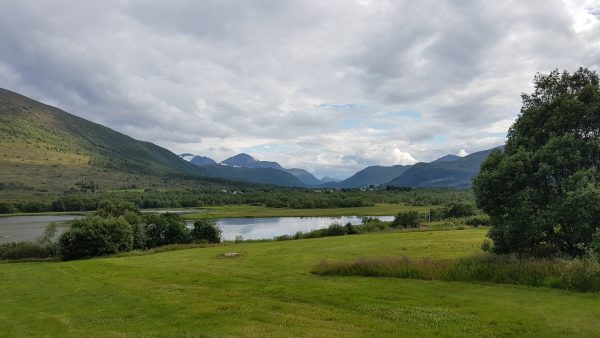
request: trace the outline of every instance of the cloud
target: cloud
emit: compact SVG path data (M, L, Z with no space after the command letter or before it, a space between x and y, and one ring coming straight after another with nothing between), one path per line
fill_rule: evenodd
M485 2L475 1L328 1L306 0L289 1L175 0L171 2L111 0L99 2L11 0L0 2L0 85L141 139L157 143L176 152L190 152L223 159L245 149L253 150L256 157L280 162L287 167L305 167L320 175L345 177L367 165L412 163L431 160L447 153L472 152L504 143L506 128L519 112L521 92L530 91L533 74L557 68L573 70L582 65L596 69L600 66L600 19L595 1L569 0Z
M460 149L460 151L455 155L462 157L467 156L469 153L464 149Z

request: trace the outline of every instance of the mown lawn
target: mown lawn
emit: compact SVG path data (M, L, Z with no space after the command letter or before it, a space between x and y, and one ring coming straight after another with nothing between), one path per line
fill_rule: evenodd
M430 210L431 206L412 206L397 204L388 204L380 203L367 207L336 208L308 209L274 208L261 206L241 205L233 205L209 207L204 207L202 213L194 213L186 214L181 217L188 219L217 218L244 217L325 217L348 216L378 216L395 215L402 211L413 210L421 212L426 212Z
M439 258L467 256L478 252L486 230L471 229L458 231L402 232L324 238L308 240L235 244L169 252L151 255L62 262L0 264L0 336L250 336L344 336L461 336L594 336L600 332L600 295L518 286L358 277L323 277L310 274L310 270L323 259L350 259L360 257L402 256ZM226 252L240 252L241 257L225 258L220 255Z

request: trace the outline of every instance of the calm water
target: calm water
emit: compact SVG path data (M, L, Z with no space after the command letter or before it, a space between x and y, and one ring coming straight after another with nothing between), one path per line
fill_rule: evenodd
M43 234L44 229L52 222L56 222L58 224L60 232L66 228L69 222L82 217L83 216L67 215L53 215L51 216L26 216L0 217L0 243L27 241L33 241Z
M222 229L224 240L234 240L238 235L246 239L270 239L276 236L287 234L292 235L299 231L304 232L327 227L333 223L345 224L349 222L353 224L360 224L362 218L354 216L345 216L343 217L284 217L262 218L233 218L219 219L216 224ZM68 222L79 218L82 216L68 215L53 215L51 216L26 216L0 217L0 243L24 241L30 241L38 238L49 223L55 222L64 228L68 226ZM393 216L379 216L382 221L393 221ZM188 226L192 225L194 221L188 221Z
M224 240L234 240L236 236L240 235L245 239L271 239L275 236L287 234L292 235L299 231L305 232L327 227L333 223L338 223L345 224L349 222L352 224L360 224L363 217L351 216L345 216L341 217L284 217L262 218L233 218L221 219L217 221L217 225L221 228ZM392 221L394 216L377 216L383 221ZM191 220L188 225L194 224Z

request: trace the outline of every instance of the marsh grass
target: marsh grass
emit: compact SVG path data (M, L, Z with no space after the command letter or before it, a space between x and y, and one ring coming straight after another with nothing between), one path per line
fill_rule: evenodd
M2 244L0 246L0 261L26 261L49 260L53 260L57 259L58 246L54 243L42 243L38 241L34 242L31 241L27 242L14 242Z
M467 258L450 260L410 259L406 257L396 258L363 259L347 262L333 262L323 261L311 272L321 275L388 277L431 280L474 282L483 282L503 284L512 284L539 287L547 287L588 292L600 292L600 262L598 257L589 257L572 260L560 260L525 258L512 256L480 255Z

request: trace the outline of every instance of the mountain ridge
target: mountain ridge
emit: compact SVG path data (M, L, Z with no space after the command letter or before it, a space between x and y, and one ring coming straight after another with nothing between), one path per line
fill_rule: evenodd
M414 187L420 188L429 187L439 187L465 189L472 187L472 178L478 174L482 161L494 150L503 148L502 146L490 149L479 151L457 159L453 159L449 161L434 161L427 163L422 162L414 165L408 170L388 183L391 186Z

